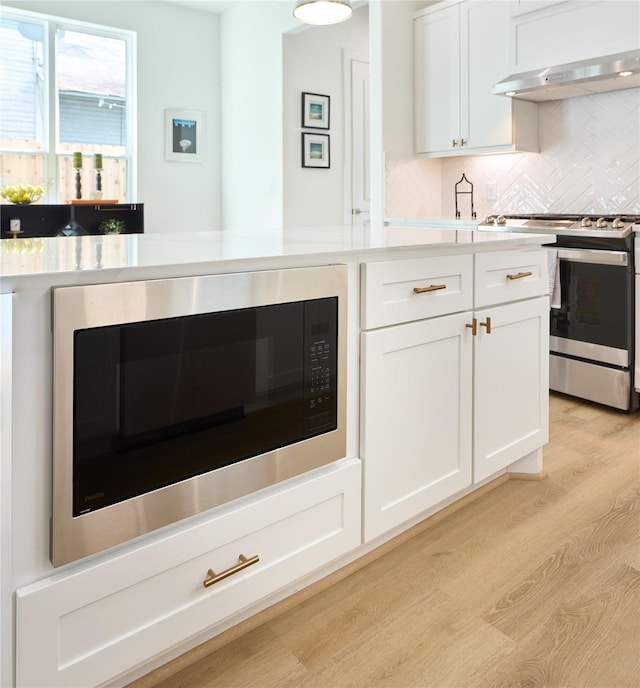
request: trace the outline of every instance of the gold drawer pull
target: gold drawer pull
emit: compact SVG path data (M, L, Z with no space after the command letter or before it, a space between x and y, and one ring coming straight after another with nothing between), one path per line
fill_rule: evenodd
M472 318L472 323L470 324L466 324L465 326L466 328L470 328L472 331L472 336L476 336L477 334L477 320L476 318Z
M486 330L487 334L491 334L491 317L487 317L485 322L480 322L480 326L482 327L486 327Z
M414 287L413 290L414 293L417 294L429 292L446 289L446 284L439 285L431 285L428 287Z
M532 274L531 270L527 272L521 272L514 274L507 274L507 279L510 280L514 280L519 279L533 275Z
M258 554L249 559L240 553L239 560L241 562L222 572L217 574L211 569L208 570L208 578L204 580L203 585L206 588L260 561Z

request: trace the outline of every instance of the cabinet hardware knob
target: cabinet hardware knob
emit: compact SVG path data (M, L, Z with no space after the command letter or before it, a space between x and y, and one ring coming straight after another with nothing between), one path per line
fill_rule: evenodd
M414 287L413 290L414 293L417 294L429 292L446 289L446 284L439 285L431 285L427 287Z
M477 319L473 317L472 322L471 324L467 323L464 327L469 328L472 330L472 336L476 336L477 334Z
M507 276L506 276L508 280L515 280L530 276L532 276L532 272L530 271L526 271L528 272L521 272L514 274L507 274Z
M467 142L466 140L462 138L460 143L461 147L465 145Z
M491 318L487 317L485 322L480 322L480 326L482 327L486 327L486 330L487 334L491 334Z
M211 569L208 570L208 578L204 580L203 585L206 588L258 562L260 556L256 555L250 558L245 557L243 554L239 554L239 563L222 572L217 574Z
M457 141L456 139L452 139L452 147L454 147L454 149L457 145Z

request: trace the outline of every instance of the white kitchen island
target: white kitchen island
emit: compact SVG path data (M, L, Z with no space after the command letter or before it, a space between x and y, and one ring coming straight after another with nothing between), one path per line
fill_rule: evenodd
M449 504L510 472L540 472L542 447L548 439L547 378L548 277L543 245L554 237L482 232L456 224L440 229L396 225L372 231L333 228L253 234L215 232L2 240L0 244L1 399L0 528L0 684L10 686L121 686L369 552ZM52 384L51 287L324 265L338 262L348 265L347 450L343 460L55 570L49 559L52 447ZM260 554L260 563L208 590L201 585L208 569L221 570L233 565L239 554Z

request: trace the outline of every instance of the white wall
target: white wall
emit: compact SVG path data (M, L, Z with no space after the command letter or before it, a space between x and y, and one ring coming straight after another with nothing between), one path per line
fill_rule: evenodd
M136 31L138 50L137 72L138 110L137 144L138 148L138 192L133 201L145 203L145 232L158 232L219 229L221 225L220 96L219 19L216 15L152 0L96 0L83 2L66 0L2 0L4 5L66 18ZM165 160L164 138L165 134L164 111L170 107L203 111L205 124L204 163L169 162Z
M284 110L283 114L284 186L284 227L317 227L342 225L344 220L345 192L345 181L345 156L350 154L345 148L344 57L345 53L367 58L369 53L369 32L368 7L355 9L351 19L341 24L318 27L309 27L296 33L284 36ZM302 129L301 96L303 92L330 95L330 130ZM330 168L302 168L301 135L303 131L330 135Z
M384 0L383 5L383 22L382 49L384 58L383 69L383 115L384 147L386 155L414 155L414 129L413 94L414 90L413 21L413 14L424 7L425 3L408 0Z
M245 0L236 4L221 16L222 111L223 201L223 229L234 231L256 231L283 226L283 147L282 110L283 96L282 37L284 32L300 26L292 15L292 3L282 0Z
M413 14L433 2L405 0L383 0L381 4L382 22L381 50L382 54L382 88L384 96L382 102L384 160L381 164L384 170L383 217L438 217L442 215L441 200L441 174L440 161L434 160L427 166L414 155L414 89Z

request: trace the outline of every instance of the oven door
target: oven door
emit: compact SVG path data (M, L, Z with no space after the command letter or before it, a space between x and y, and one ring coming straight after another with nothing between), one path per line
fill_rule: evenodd
M633 305L631 270L628 253L623 251L575 249L559 249L561 296L561 308L552 308L550 319L550 352L625 368L630 365L632 309Z

